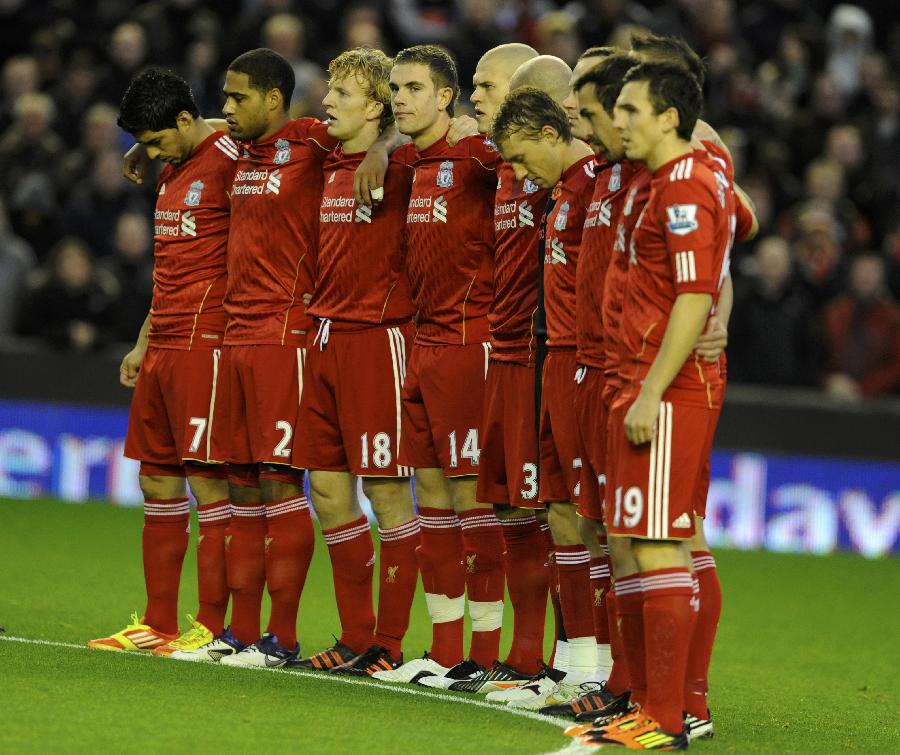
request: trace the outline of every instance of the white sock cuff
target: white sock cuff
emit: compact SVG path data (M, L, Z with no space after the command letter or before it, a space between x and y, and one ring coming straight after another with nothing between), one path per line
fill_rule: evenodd
M504 603L501 601L475 601L469 600L468 605L469 614L471 619L471 627L473 632L492 631L499 629L502 625Z
M442 594L436 594L426 593L425 596L427 608L430 616L433 623L445 623L455 621L463 617L465 606L465 594L454 599Z

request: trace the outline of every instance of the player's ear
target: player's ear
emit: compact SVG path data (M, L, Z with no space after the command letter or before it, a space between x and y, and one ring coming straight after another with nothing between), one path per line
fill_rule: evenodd
M454 90L450 87L443 87L438 90L438 102L439 110L444 111L448 110L453 100Z
M188 131L194 124L194 119L192 115L186 111L181 111L176 117L176 127L179 132L184 133Z
M676 107L668 107L661 115L663 128L664 132L672 131L676 131L680 124L680 116Z
M267 92L266 97L266 105L271 110L288 110L288 103L285 103L281 90L274 88Z
M553 127L548 125L544 125L541 129L541 138L543 141L554 142L559 138L559 133Z
M370 100L367 105L366 114L367 120L375 121L380 120L384 111L385 107L384 103L376 100Z

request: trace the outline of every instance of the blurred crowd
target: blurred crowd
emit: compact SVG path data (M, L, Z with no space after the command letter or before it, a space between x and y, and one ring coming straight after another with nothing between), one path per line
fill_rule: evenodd
M121 155L131 142L116 126L117 104L131 76L148 63L169 65L189 81L204 114L219 114L223 71L233 57L256 46L271 47L292 62L298 82L292 104L294 115L322 115L326 64L339 51L363 44L393 51L415 43L436 42L450 49L458 61L464 93L481 53L504 41L525 41L572 64L586 46L605 44L627 47L632 34L642 29L683 36L707 60L706 119L718 130L734 156L737 179L756 203L761 229L756 241L736 247L734 258L735 306L730 328L729 375L734 382L817 387L847 398L900 392L900 19L887 2L843 4L813 0L559 0L383 0L359 4L334 0L49 0L0 0L0 333L39 337L57 348L91 350L135 338L148 308L152 289L152 181L140 188L121 178Z

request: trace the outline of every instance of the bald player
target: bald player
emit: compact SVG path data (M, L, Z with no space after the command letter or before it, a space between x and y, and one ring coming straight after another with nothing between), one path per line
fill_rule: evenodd
M510 165L500 164L494 206L494 277L492 301L488 317L491 345L483 411L477 497L480 502L493 504L503 530L506 552L504 558L514 622L512 646L503 664L511 682L524 681L539 672L543 655L544 624L549 583L548 552L552 547L544 523L547 517L536 518L538 457L535 415L535 359L534 318L537 307L539 267L537 255L538 224L549 194L530 182L517 179ZM519 67L539 58L536 50L524 44L504 44L489 51L480 59L473 77L474 90L471 98L480 132L487 133ZM442 681L435 679L431 687Z

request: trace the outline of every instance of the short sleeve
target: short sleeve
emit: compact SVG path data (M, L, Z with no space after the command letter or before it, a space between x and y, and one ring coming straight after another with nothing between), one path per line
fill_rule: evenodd
M325 123L315 118L301 118L297 120L300 126L302 138L305 138L315 149L315 151L322 160L337 147L338 143L337 139L328 134L328 125Z
M675 284L676 293L704 293L715 294L718 286L717 261L722 252L717 248L716 229L718 222L717 213L723 212L717 203L715 194L701 179L689 179L670 182L660 194L658 209L660 223Z
M469 156L475 159L487 171L495 173L502 162L502 158L498 150L482 135L474 135L466 139L467 144L469 151Z

